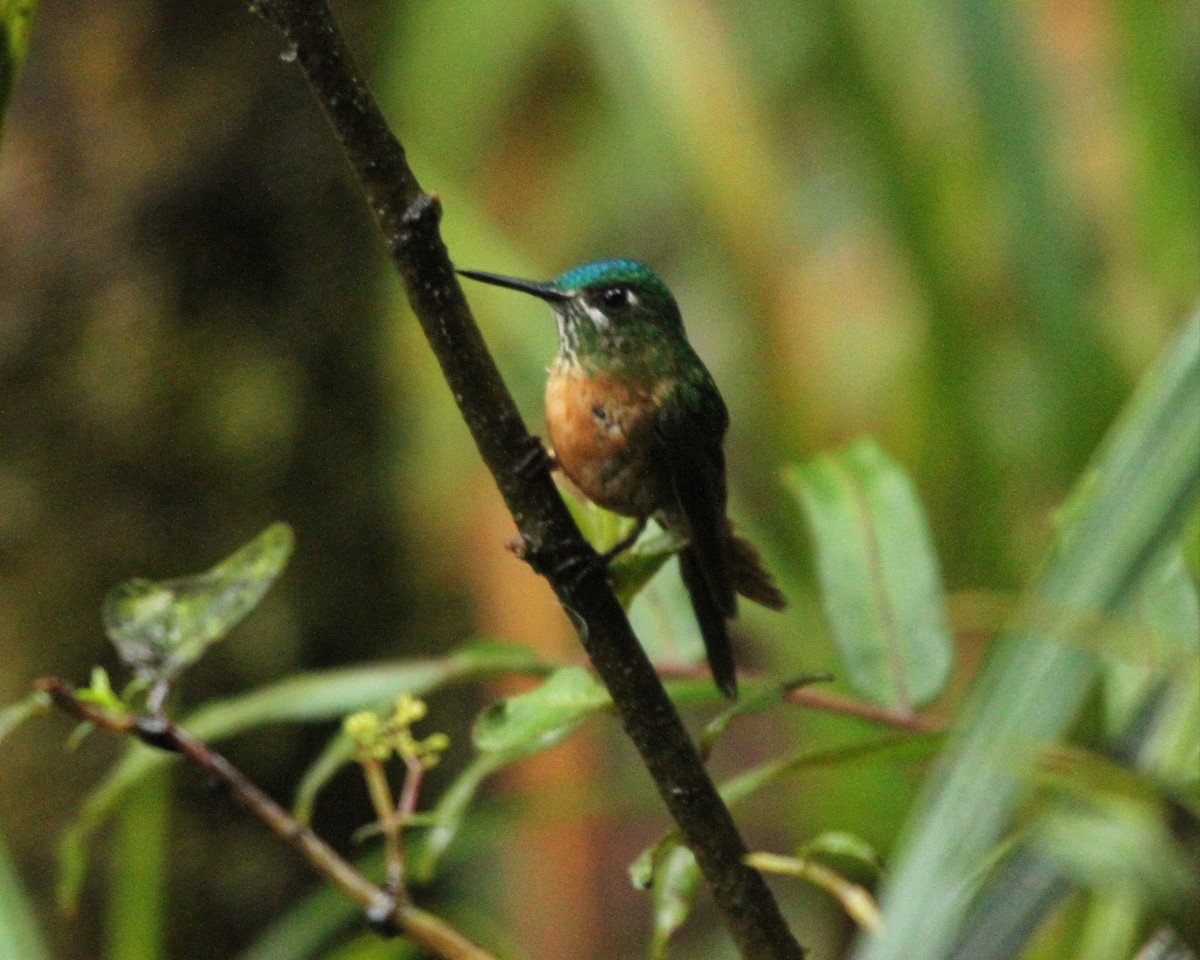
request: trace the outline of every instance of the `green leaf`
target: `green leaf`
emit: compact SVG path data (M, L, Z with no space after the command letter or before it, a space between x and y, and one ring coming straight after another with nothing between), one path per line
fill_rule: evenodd
M49 706L49 699L44 693L36 692L29 695L23 700L0 709L0 744L21 725L34 714L44 712Z
M1034 845L1052 857L1069 880L1082 887L1105 891L1121 891L1156 909L1180 930L1197 929L1195 917L1200 916L1200 880L1184 852L1173 841L1169 830L1155 805L1109 796L1085 804L1075 803L1049 811L1038 821Z
M609 566L609 581L622 607L628 610L632 602L662 568L686 543L686 538L675 531L666 531L642 540L613 559Z
M589 716L609 706L611 702L606 689L583 667L571 666L558 669L535 689L503 700L488 707L477 719L473 732L473 740L477 749L484 752L506 751L536 741L550 733L563 729L572 729Z
M671 936L688 914L695 891L689 884L698 868L690 851L683 846L678 831L669 831L654 844L644 849L630 866L630 879L636 889L652 889L655 903L654 940L655 957L665 956L665 947ZM798 752L792 756L766 761L720 784L719 789L722 797L730 807L785 776L864 760L895 750L929 752L941 737L926 735L908 735L835 748ZM826 833L810 842L828 848L827 852L856 857L877 868L879 858L869 846L848 834ZM662 891L658 886L661 882L667 885Z
M662 568L686 543L686 538L677 531L664 531L652 522L649 526L650 534L644 535L634 544L613 558L609 565L609 581L622 607L628 610L632 602ZM597 551L603 552L613 547L632 532L636 521L613 513L569 493L564 495L564 501L584 536Z
M830 867L808 856L789 857L771 853L760 852L751 854L746 857L747 864L761 871L791 875L825 891L838 900L848 915L863 929L875 931L880 929L883 921L877 904L869 891L860 885L852 882Z
M880 739L860 742L847 746L799 751L791 755L763 762L721 783L719 788L722 798L730 805L737 803L781 778L817 769L835 767L868 759L882 753L912 754L914 758L923 758L931 754L942 741L943 734L894 734Z
M581 499L579 495L560 487L564 502L584 537L598 551L602 552L617 544L632 531L635 521L604 509L589 500Z
M107 671L102 667L96 666L92 668L90 685L76 690L75 695L78 700L95 705L108 712L120 715L128 712L127 702L122 699L113 689Z
M656 960L666 959L670 939L688 918L694 905L701 879L698 865L690 849L678 841L657 860L651 885L653 912L653 927L651 955Z
M400 938L389 940L381 940L378 934L371 931L362 931L347 942L335 947L322 955L321 960L425 960L430 954L411 940Z
M292 810L293 816L304 823L309 823L319 793L340 770L355 761L355 743L339 728L318 756L305 771L296 790Z
M936 558L923 511L907 476L872 440L859 440L836 452L817 457L789 471L786 478L803 507L813 535L817 569L827 621L847 669L849 682L864 696L892 708L911 710L939 695L947 679L952 659L952 645Z
M663 835L656 844L644 849L630 865L629 872L632 885L639 890L648 890L652 893L653 915L653 935L651 955L656 960L666 957L670 939L686 920L691 911L699 885L700 875L694 855L683 843L679 830L672 830Z
M653 577L635 597L629 610L630 623L652 662L668 662L684 664L701 664L705 658L703 643L692 605L678 570L677 558L668 558L661 576ZM709 693L708 702L716 702L721 696L711 681L706 678L705 685Z
M492 642L479 642L444 658L390 662L298 675L241 696L205 705L179 723L209 745L270 723L336 721L356 710L381 708L402 691L421 696L447 684L513 672L544 673L546 667L529 649ZM175 755L133 743L122 759L88 797L75 821L65 830L59 845L59 901L68 908L75 903L86 869L86 845L90 835L114 813L129 789L151 772L178 759Z
M0 0L0 133L2 133L6 112L18 74L23 64L27 51L30 31L36 5L35 0Z
M175 674L201 657L211 645L221 639L256 606L287 563L295 542L290 526L278 522L206 573L157 582L137 578L117 586L105 599L102 613L105 629L124 662L135 670L138 676L154 682L169 681Z
M106 960L156 960L166 957L166 908L170 798L170 778L164 769L139 784L119 809L106 886Z
M865 865L876 874L882 872L882 860L877 850L861 837L847 831L825 831L803 843L796 852L798 857L810 857L816 855L834 856L855 860Z
M0 835L0 957L27 960L50 960L50 956L37 922L34 907L9 856L5 842Z
M1200 709L1200 597L1184 561L1182 549L1177 545L1167 550L1117 616L1133 622L1137 628L1123 631L1136 647L1127 657L1105 658L1102 675L1108 732L1113 733L1123 728L1155 688L1166 679L1169 685L1162 695L1170 704L1164 704L1152 739L1141 748L1151 768L1181 776L1186 775L1200 732L1197 728Z
M917 807L883 894L887 924L881 935L861 942L854 956L859 960L905 960L915 956L940 960L952 949L968 905L964 895L1007 829L1030 783L1026 771L1044 744L1067 733L1097 675L1097 659L1082 648L1097 616L1108 617L1125 606L1176 539L1200 492L1200 433L1195 426L1200 404L1200 315L1197 311L1144 380L1079 482L1082 492L1049 559L1025 595L1026 616L996 640L986 665L975 679L962 718Z

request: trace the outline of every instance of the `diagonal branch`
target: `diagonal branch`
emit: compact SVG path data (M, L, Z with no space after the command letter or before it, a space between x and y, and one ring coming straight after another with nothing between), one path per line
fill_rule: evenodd
M546 577L574 625L628 733L712 889L715 902L746 960L798 960L804 956L760 874L743 863L747 849L684 727L613 594L595 554L570 517L540 457L540 443L529 434L470 313L439 232L440 202L422 190L384 119L323 0L250 0L250 8L276 27L290 47L329 120L366 195L416 315L477 446L518 527L530 565Z
M312 867L361 906L371 924L385 934L401 933L442 960L498 960L495 956L474 944L443 920L414 906L400 891L384 890L371 882L306 825L301 823L223 756L194 735L159 715L115 714L82 699L66 682L53 677L40 679L35 686L60 709L78 719L115 734L135 736L147 745L180 754L228 790L231 796L307 859Z

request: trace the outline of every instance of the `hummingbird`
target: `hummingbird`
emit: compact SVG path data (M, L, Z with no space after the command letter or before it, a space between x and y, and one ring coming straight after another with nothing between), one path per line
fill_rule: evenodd
M634 543L650 518L687 539L679 554L680 571L696 616L714 682L729 699L737 698L736 671L726 621L736 615L737 594L776 610L786 603L751 543L735 532L727 516L727 484L723 442L729 423L727 408L711 374L688 342L678 305L666 284L648 265L627 258L584 263L545 283L472 270L457 271L474 280L530 294L550 304L557 322L558 350L549 372L545 393L545 419L554 463L581 493L601 507L637 521L631 533L601 556L605 562Z

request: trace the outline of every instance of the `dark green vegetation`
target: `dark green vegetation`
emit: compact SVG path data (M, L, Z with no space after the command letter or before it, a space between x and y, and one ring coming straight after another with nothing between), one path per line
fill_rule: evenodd
M456 263L539 277L594 256L627 253L652 262L668 279L731 408L730 462L736 516L766 546L794 601L789 617L748 617L738 648L756 718L714 724L711 765L754 849L811 851L817 862L871 884L870 849L884 855L888 934L863 956L1012 956L1036 929L1026 957L1131 957L1162 920L1186 929L1196 885L1186 837L1195 817L1195 531L1173 546L1196 495L1197 330L1178 335L1198 289L1196 22L1184 7L1045 5L1027 22L1005 3L752 5L480 3L349 10L349 27L425 186L442 194L445 234ZM622 867L669 826L613 726L591 719L558 749L564 769L521 773L454 819L483 775L564 734L604 704L576 670L484 713L472 752L464 726L491 693L453 681L547 669L518 648L462 646L482 632L539 648L555 664L579 651L544 587L499 547L510 532L382 260L365 211L323 124L274 37L239 10L44 4L0 153L0 294L4 307L0 495L5 703L43 672L83 679L99 658L117 674L101 635L100 602L116 582L199 571L279 517L297 532L294 563L254 615L180 680L173 711L209 741L270 725L229 745L241 765L285 800L332 729L277 722L330 720L403 686L431 696L431 722L454 742L422 793L445 817L410 854L437 879L420 897L507 956L640 956L651 911L622 885ZM118 827L98 847L79 925L41 915L56 956L157 957L165 937L174 956L317 956L344 904L323 891L296 907L309 875L267 837L181 771L117 791L160 758L143 752L126 760L89 810L118 812ZM57 753L62 730L45 721L20 728L0 751L1 825L37 903L50 904L50 850L112 745L95 736L66 760ZM543 312L472 296L500 365L532 422L555 335ZM842 694L890 707L891 733L854 718L781 706L766 680L829 670ZM637 632L657 659L676 667L695 653L668 571L634 607ZM821 958L849 954L843 906L799 880L778 885L797 931ZM338 842L372 815L357 779L343 776L315 802L315 825ZM944 746L903 731L903 713L944 689L950 637L956 654L936 716L962 719ZM661 931L685 910L688 867L664 849L654 896ZM717 709L703 683L671 682L696 731ZM728 950L698 919L678 955ZM375 657L390 666L329 676L314 669ZM1099 454L1092 455L1137 381L1145 383ZM405 956L361 934L354 956Z

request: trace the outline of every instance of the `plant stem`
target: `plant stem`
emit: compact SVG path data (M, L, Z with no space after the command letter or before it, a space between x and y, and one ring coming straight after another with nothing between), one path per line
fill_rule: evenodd
M398 816L382 762L374 758L366 758L361 764L368 790L384 840L387 879L385 889L396 898L403 895L403 880L404 870L401 834L403 825Z
M716 905L746 960L798 960L804 956L761 875L743 862L747 849L668 696L608 584L596 554L580 534L551 479L539 443L528 432L469 311L439 231L440 201L422 190L370 92L324 0L251 0L250 7L280 31L322 106L365 193L413 309L474 440L520 531L526 559L547 579L574 625L625 727L710 886Z

